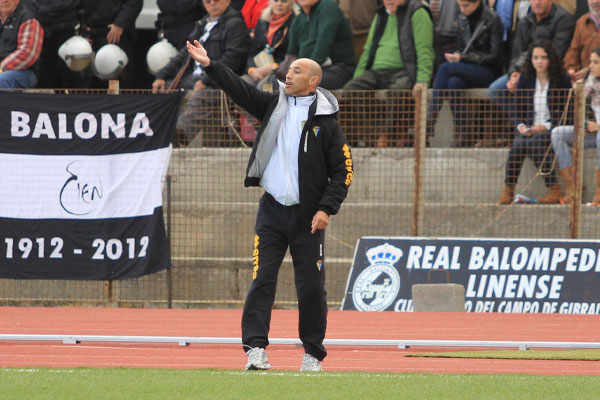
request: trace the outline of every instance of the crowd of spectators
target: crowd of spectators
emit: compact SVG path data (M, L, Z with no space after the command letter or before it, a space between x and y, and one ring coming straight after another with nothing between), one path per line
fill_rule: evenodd
M218 53L228 53L234 48L235 62L230 65L240 74L248 74L256 55L269 46L276 59L274 71L261 70L262 79L274 72L281 79L290 63L297 57L312 58L324 67L323 88L340 89L352 79L350 87L356 88L361 76L363 80L374 74L402 69L408 74L410 83L423 82L430 87L449 88L489 87L491 99L497 99L497 89L515 88L523 63L523 59L533 41L542 38L551 40L572 79L583 79L588 71L589 54L600 42L594 8L599 8L597 0L560 0L482 0L478 1L454 0L296 0L156 0L160 11L156 26L170 43L183 52L185 42L190 38L218 42ZM19 15L27 10L39 23L43 37L38 67L33 70L40 87L74 87L98 83L80 79L82 74L71 74L57 54L58 46L77 33L88 39L95 52L106 43L118 44L128 56L129 62L118 78L127 83L127 72L134 69L131 54L136 32L135 21L142 8L143 0L9 0L16 6L15 13ZM463 79L455 86L446 84L458 81L449 72L465 68L485 69L492 73L494 81L489 83L488 73L484 79L468 82ZM273 6L289 2L295 5L292 18L286 15L285 22L269 26L274 18ZM177 56L177 63L165 61L165 70L155 74L159 80L175 77L173 71L186 58ZM241 18L244 22L235 27L239 33L231 37L224 35L220 25L231 25L231 18ZM281 27L285 30L284 41L265 42L265 30L271 36ZM376 90L395 86L378 81L359 86ZM201 75L198 66L189 65L189 71L195 70L195 77ZM21 49L28 45L19 41L15 47ZM388 25L388 16L397 23ZM240 60L247 60L246 65L239 65ZM253 41L257 29L259 38ZM418 78L412 69L416 65Z
M471 88L488 88L488 98L511 119L514 140L507 165L506 190L499 202L504 203L514 189L520 164L526 155L546 169L538 153L522 151L536 141L542 147L551 141L550 131L556 127L553 91L587 79L586 87L597 89L597 76L590 72L590 60L600 44L600 0L401 0L156 0L160 11L156 26L161 35L180 51L177 55L164 61L164 66L156 71L152 89L182 88L193 91L189 109L204 110L208 100L202 90L215 87L200 65L191 60L184 45L187 40L199 40L207 50L209 57L226 65L250 83L258 86L284 79L290 64L297 58L310 58L323 66L322 86L327 89L340 89L342 100L344 90L375 90L416 89L419 85L434 88L428 112L429 126L433 126L443 100L449 100L454 119L454 130L460 134L467 109L459 97L444 96L444 91ZM0 51L0 87L106 87L106 81L99 78L94 63L82 71L72 71L58 54L59 47L74 34L88 39L94 53L107 44L117 45L128 56L116 71L123 87L130 87L135 68L132 55L136 33L135 21L142 8L142 0L7 0L0 3L1 40ZM544 98L543 106L529 104L516 108L508 99L514 89L541 90L531 98ZM549 71L565 71L565 79L552 72L549 79L541 78L532 59L541 51L550 62ZM555 148L561 142L561 171L571 171L564 147L571 137L565 129L554 131ZM556 177L549 171L546 180L549 189L556 188ZM200 116L184 113L181 118L189 123ZM570 172L561 172L561 176L567 184ZM550 202L554 202L557 193L550 193ZM591 120L588 130L598 126Z
M374 74L402 69L408 74L410 83L423 82L430 87L449 88L447 81L457 81L449 71L472 67L485 69L492 73L494 81L488 84L489 76L476 82L462 82L455 88L490 87L490 97L496 98L498 89L515 88L529 46L535 39L550 39L573 80L586 78L591 50L600 44L596 12L600 12L599 0L493 0L430 0L260 0L156 0L160 11L156 25L168 41L183 53L185 42L191 38L217 43L216 52L236 55L230 66L240 74L248 74L256 56L268 46L276 58L274 71L261 70L262 78L274 72L281 79L292 60L299 57L310 57L324 67L323 88L340 89L352 79L350 87L356 88L360 77L364 80ZM37 82L30 86L51 87L73 87L98 84L81 79L81 74L71 74L57 54L59 46L76 33L89 40L95 52L107 43L117 44L128 56L128 63L118 78L126 82L128 72L134 69L131 55L136 32L135 21L142 8L143 0L8 0L8 12L18 18L24 18L29 32L34 19L39 26L35 34L44 38L35 43L34 55L41 53L31 65L18 66L21 71L33 67ZM173 78L184 57L177 56L177 61L165 62L164 70L156 74L158 79ZM286 15L284 24L272 8L289 1L296 7L291 18ZM25 35L20 34L12 45L21 51L34 45L23 41ZM367 83L368 87L375 90L393 86L379 81ZM280 36L284 32L283 41L269 42L275 32ZM198 66L190 65L189 69L197 77L201 75ZM230 38L231 18L235 18L235 36ZM240 65L240 60L246 60L246 65ZM4 29L3 35L11 34Z

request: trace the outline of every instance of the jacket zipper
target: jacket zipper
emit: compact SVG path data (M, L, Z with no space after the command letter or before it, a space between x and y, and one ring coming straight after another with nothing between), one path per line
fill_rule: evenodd
M305 134L304 148L304 152L307 153L307 143L308 135L308 131L306 131Z

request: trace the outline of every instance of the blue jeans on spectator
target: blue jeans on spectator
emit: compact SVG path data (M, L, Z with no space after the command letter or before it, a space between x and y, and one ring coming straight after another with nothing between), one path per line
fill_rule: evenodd
M34 72L30 70L7 70L0 74L0 88L4 89L9 88L32 88L36 86L37 82L37 78Z
M523 136L517 133L509 152L505 173L505 185L516 186L524 161L527 156L531 157L536 167L541 170L546 186L549 187L557 183L556 174L552 168L554 153L549 149L550 141L550 132L528 136Z
M489 85L488 90L488 97L492 102L506 110L508 106L507 97L507 88L506 86L510 78L508 74L504 74L495 80Z
M494 78L493 73L487 68L472 64L457 62L448 62L441 65L437 73L433 88L433 96L428 112L430 121L429 126L433 129L436 120L443 103L444 97L448 98L453 116L455 130L460 133L464 131L464 127L467 119L464 94L457 92L462 89L487 87ZM443 90L449 90L445 94Z
M574 132L574 126L560 126L553 129L551 133L552 146L557 156L557 161L560 169L563 169L572 166L572 155L569 146L573 144ZM586 134L584 137L584 148L596 147L598 159L598 164L597 169L600 170L600 131L595 134Z

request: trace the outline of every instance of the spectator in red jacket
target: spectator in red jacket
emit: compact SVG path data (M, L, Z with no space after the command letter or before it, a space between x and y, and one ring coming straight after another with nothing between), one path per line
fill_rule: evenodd
M261 16L262 12L269 4L270 0L246 0L242 8L241 12L244 18L247 27L253 32ZM281 0L272 0L274 3Z

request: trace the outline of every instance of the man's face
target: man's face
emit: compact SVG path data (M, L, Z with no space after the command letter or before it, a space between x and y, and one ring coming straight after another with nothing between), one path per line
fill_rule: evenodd
M9 14L13 12L16 8L19 3L20 0L0 0L0 13L5 14Z
M539 17L543 17L547 15L550 11L554 2L551 0L531 0L530 5L532 11Z
M223 14L229 5L231 0L203 0L203 4L206 10L210 17L217 17Z
M285 94L292 96L302 96L307 95L311 92L313 88L310 81L312 73L311 68L300 60L297 60L292 63L286 76L285 85Z
M592 15L597 18L600 17L600 0L588 0L588 4L589 10Z
M298 5L301 7L310 7L314 5L319 0L297 0Z
M384 0L383 3L387 11L395 16L398 6L403 5L405 0Z

